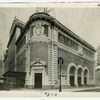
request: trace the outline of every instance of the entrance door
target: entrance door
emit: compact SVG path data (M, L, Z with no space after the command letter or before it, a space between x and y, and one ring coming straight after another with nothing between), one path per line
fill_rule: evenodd
M81 77L78 77L78 85L81 86Z
M71 86L74 86L74 76L70 76L70 82Z
M42 88L42 73L35 73L35 88Z
M84 77L84 84L87 85L87 77Z

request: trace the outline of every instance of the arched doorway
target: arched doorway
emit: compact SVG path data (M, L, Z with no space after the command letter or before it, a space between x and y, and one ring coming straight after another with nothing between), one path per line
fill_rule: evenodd
M81 86L82 84L82 69L80 67L78 70L78 76L77 80L78 82L78 86Z
M70 70L70 84L71 86L75 86L75 67L73 65Z
M88 75L88 70L86 68L84 71L84 85L87 85Z

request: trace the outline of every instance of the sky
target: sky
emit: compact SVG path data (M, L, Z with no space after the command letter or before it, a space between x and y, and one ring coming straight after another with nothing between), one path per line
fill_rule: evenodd
M95 7L91 8L85 7L81 8L75 7L60 7L61 6L54 8L53 14L54 12L55 14L55 16L54 17L60 22L68 28L77 35L79 36L91 45L96 49L99 44L100 46L100 8ZM6 48L9 38L9 34L11 26L15 16L22 21L26 23L31 15L35 13L35 7L29 6L31 7L1 7L0 10L0 42L2 42L2 45L3 51L7 49ZM52 11L50 14L52 15Z

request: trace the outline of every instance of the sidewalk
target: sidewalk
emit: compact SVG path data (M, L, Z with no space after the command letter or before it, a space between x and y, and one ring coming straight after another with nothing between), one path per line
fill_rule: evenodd
M10 91L28 91L41 92L59 92L59 89L52 90L48 90L38 89L33 89L19 88L10 88ZM100 87L76 87L74 88L62 89L62 92L75 92L80 91L87 90L100 89Z

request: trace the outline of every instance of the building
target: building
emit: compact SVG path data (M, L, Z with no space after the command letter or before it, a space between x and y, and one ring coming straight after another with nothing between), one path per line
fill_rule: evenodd
M4 72L3 67L3 56L2 52L3 54L2 45L2 41L0 41L0 83L3 83L5 79L3 76L3 70Z
M9 84L27 88L34 88L51 89L55 89L57 85L58 87L59 85L60 75L60 71L58 62L58 58L59 56L63 58L63 65L61 65L61 82L62 88L67 88L71 86L77 86L94 85L95 83L95 64L94 57L95 51L94 47L93 47L62 24L57 20L46 13L40 13L40 12L32 15L26 23L24 23L17 18L15 17L10 30L10 36L9 41L7 46L8 48L4 61L4 65L5 72L3 76L7 77L7 80L11 83Z
M97 64L95 70L95 80L96 80L95 84L98 86L100 86L100 44L97 48L97 57L96 61L97 59Z

